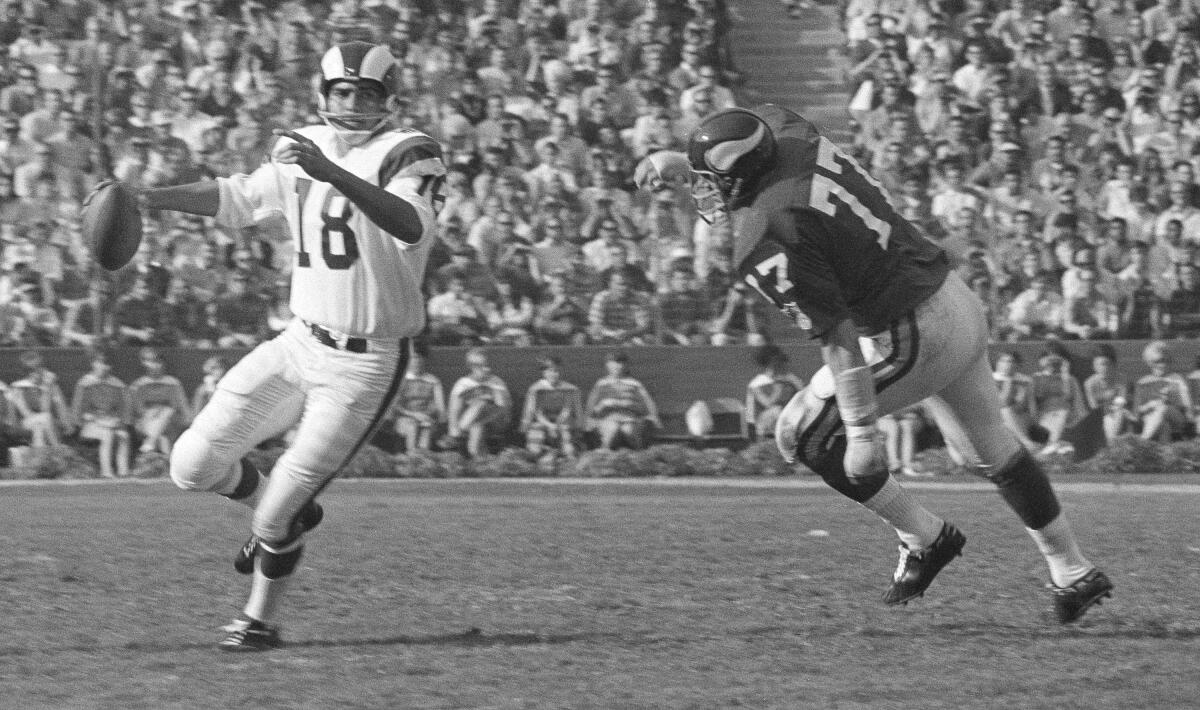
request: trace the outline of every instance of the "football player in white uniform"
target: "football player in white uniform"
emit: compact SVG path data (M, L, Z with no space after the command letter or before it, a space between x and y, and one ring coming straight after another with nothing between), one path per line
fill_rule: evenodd
M424 303L420 288L435 230L435 216L445 172L438 143L423 133L389 126L389 110L395 98L396 61L386 48L361 41L336 45L323 56L319 101L324 124L282 132L267 161L251 174L143 191L143 206L211 216L228 227L245 227L273 214L285 216L295 245L290 306L296 317L278 337L255 348L222 378L210 401L176 443L171 457L170 476L181 489L215 492L253 508L252 535L234 560L239 573L253 574L252 590L242 616L229 626L219 648L234 651L273 649L281 643L274 621L279 600L302 554L304 534L320 522L323 513L315 498L371 436L384 417L406 369L409 342L424 326ZM244 457L256 444L299 423L294 441L265 478Z

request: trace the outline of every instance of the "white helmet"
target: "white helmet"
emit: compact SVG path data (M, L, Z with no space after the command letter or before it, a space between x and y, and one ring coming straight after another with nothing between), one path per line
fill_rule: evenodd
M395 90L398 67L396 60L386 47L361 41L353 41L336 45L326 52L321 61L322 79L318 96L319 116L349 145L359 145L373 136L386 126L390 118L389 112L335 114L326 110L328 90L337 81L374 82L381 87L390 107L395 98Z

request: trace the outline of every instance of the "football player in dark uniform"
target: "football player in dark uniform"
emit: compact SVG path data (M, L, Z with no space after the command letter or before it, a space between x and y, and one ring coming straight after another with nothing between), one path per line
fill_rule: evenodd
M734 260L741 278L790 316L795 324L820 342L825 364L804 390L794 396L777 421L776 442L787 460L803 462L838 491L871 510L897 529L901 541L899 566L882 599L889 604L905 603L923 594L940 570L961 553L966 538L958 529L922 507L889 473L875 426L878 415L894 412L924 400L946 414L945 439L966 456L972 469L996 484L1005 502L1017 513L1049 564L1056 617L1063 623L1073 622L1111 592L1112 582L1081 553L1045 472L1004 425L987 355L988 335L983 304L950 268L945 253L900 215L884 187L801 116L772 104L750 109L728 109L709 116L692 132L687 153L653 153L638 166L638 184L652 190L676 178L689 181L699 214L707 220L732 218L735 235Z

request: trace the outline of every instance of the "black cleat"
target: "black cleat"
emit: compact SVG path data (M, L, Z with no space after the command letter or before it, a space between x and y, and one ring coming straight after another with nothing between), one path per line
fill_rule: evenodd
M223 651L234 652L256 652L277 649L283 645L277 628L268 625L256 620L245 618L240 618L223 629L230 634L218 643L218 648Z
M254 569L254 562L260 539L255 535L251 535L239 550L234 559L234 568L240 574L251 574ZM297 535L310 531L319 525L323 519L323 507L314 501L311 501L301 510L296 519L296 525L298 529Z
M1079 620L1092 605L1101 605L1101 598L1112 597L1113 584L1103 572L1095 568L1067 587L1050 586L1053 597L1055 614L1058 621L1063 624L1068 624Z
M948 523L944 523L938 538L928 547L914 552L905 545L900 545L900 560L892 582L883 595L883 602L889 605L904 604L915 598L921 597L943 567L960 554L966 539L962 532Z
M257 535L251 535L239 550L236 555L234 561L234 567L237 572L244 575L252 573L254 568L254 560L256 555L259 539Z

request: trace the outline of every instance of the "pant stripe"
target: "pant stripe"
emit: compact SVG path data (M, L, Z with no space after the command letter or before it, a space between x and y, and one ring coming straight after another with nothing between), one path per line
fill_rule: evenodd
M384 421L402 382L407 368L410 349L410 340L406 338L400 341L400 351L396 369L382 400L380 405L367 428L336 469L310 497L310 500L315 498L326 486L340 475L366 443L370 441Z
M884 360L873 367L873 374L876 380L876 393L880 392L897 382L913 368L919 355L920 339L916 316L914 312L909 312L903 318L893 322L890 327L890 333L893 346L892 352ZM907 330L907 337L901 337L902 326Z

